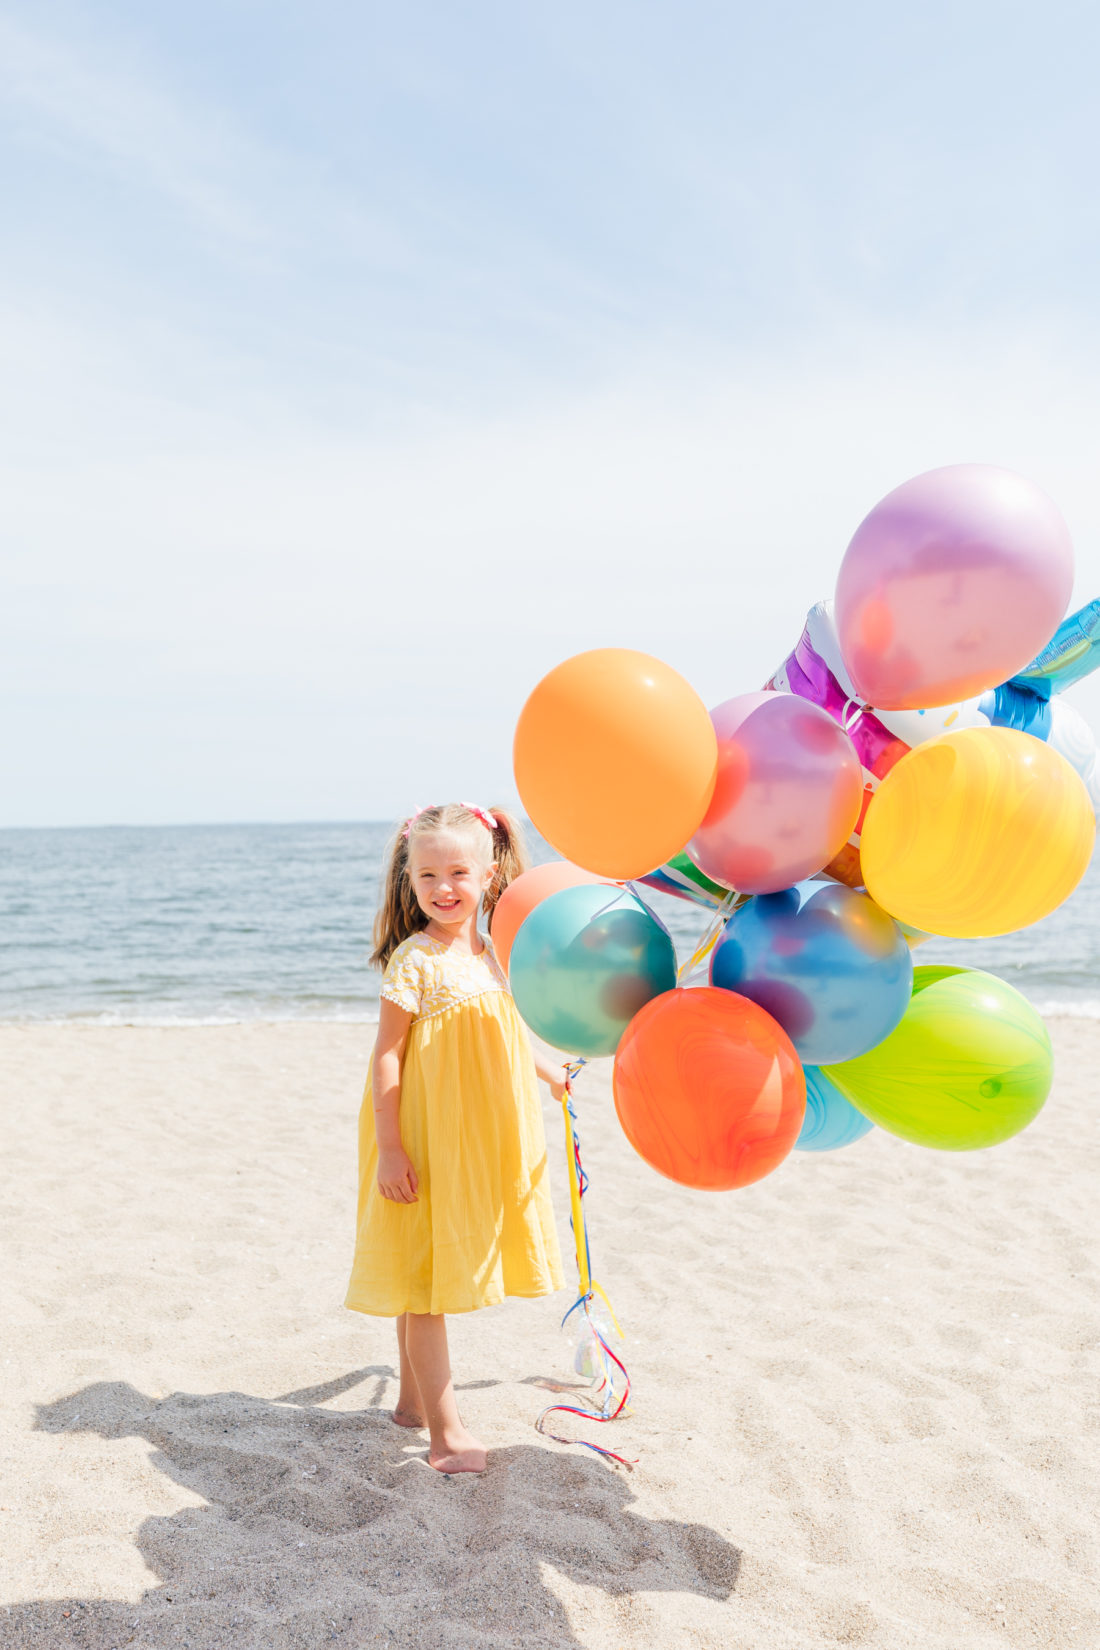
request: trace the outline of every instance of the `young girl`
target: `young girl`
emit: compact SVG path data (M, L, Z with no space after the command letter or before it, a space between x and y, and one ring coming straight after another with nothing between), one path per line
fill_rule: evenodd
M460 1421L451 1379L445 1315L497 1303L507 1295L540 1296L565 1287L547 1181L547 1161L536 1071L560 1100L566 1073L536 1057L490 944L478 931L477 920L527 864L518 827L504 811L460 803L417 810L391 845L372 961L384 967L377 1040L360 1116L360 1183L357 1240L346 1305L356 1311L396 1318L401 1381L393 1421L430 1431L429 1463L441 1472L483 1471L487 1451Z

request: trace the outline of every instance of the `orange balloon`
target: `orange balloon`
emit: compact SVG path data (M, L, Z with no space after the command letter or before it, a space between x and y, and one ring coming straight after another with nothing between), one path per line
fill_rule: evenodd
M514 764L517 788L533 824L560 854L600 876L620 880L645 875L680 851L693 835L710 804L717 768L717 739L706 707L685 679L658 659L634 650L607 648L578 654L559 665L540 681L522 709L515 733Z
M489 924L491 937L499 964L506 974L513 941L520 925L535 907L551 894L565 888L600 882L600 877L566 861L558 861L533 867L522 873L509 884L492 911Z
M765 1010L742 996L722 988L702 987L669 991L647 1003L628 1025L616 1053L613 1077L614 1100L619 1120L632 1146L653 1167L672 1180L699 1189L731 1189L746 1186L768 1175L790 1152L800 1132L805 1112L805 1078L801 1063L787 1034Z

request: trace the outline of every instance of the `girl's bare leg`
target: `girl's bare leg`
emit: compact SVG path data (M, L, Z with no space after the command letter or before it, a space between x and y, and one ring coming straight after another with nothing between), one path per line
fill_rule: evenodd
M408 1356L430 1432L429 1464L444 1473L480 1472L486 1467L487 1449L467 1431L459 1415L452 1382L445 1319L443 1315L407 1313L405 1320L405 1336Z
M401 1426L421 1430L426 1424L418 1387L409 1359L406 1344L406 1317L403 1313L396 1320L400 1375L399 1394L392 1415L393 1422Z

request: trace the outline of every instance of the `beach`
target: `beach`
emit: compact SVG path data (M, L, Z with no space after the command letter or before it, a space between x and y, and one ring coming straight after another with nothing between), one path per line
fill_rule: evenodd
M632 1473L538 1435L540 1407L573 1388L572 1345L557 1326L568 1299L517 1301L451 1323L460 1404L491 1453L485 1476L444 1478L425 1465L426 1436L396 1429L387 1417L395 1393L393 1327L343 1309L355 1198L355 1121L373 1028L309 1021L213 1026L0 1025L5 1117L0 1645L4 1650L378 1647L789 1650L856 1644L883 1650L1094 1650L1100 1642L1096 1189L1100 1183L1099 1024L1065 1017L1051 1022L1058 1072L1048 1106L1025 1134L992 1151L952 1155L916 1149L877 1131L840 1154L796 1154L759 1185L722 1196L691 1192L658 1178L627 1146L611 1107L610 1062L588 1068L577 1089L595 1262L625 1329L634 1413L609 1428L559 1418L560 1426L638 1460ZM550 1160L564 1248L570 1257L561 1116L545 1097Z

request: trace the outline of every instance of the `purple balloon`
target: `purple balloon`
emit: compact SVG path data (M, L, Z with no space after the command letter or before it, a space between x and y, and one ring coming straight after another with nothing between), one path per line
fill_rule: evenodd
M803 698L784 692L768 691L734 697L710 713L718 738L718 776L710 808L685 852L710 878L748 894L773 893L818 872L832 860L856 827L863 799L863 772L850 738L825 711Z
M990 465L957 465L934 470L906 482L883 498L862 522L845 553L836 587L835 614L842 656L856 692L872 706L888 710L933 707L973 698L1020 672L1046 644L1064 615L1073 584L1073 551L1067 527L1054 502L1037 486L1012 472Z

